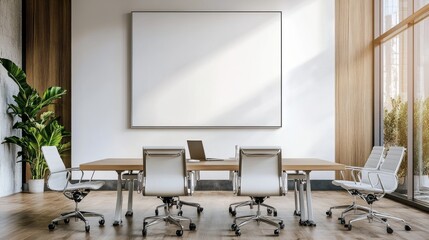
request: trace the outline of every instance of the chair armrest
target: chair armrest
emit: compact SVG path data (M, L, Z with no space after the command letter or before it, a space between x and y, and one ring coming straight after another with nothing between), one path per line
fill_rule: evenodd
M375 184L372 182L371 175L376 175L384 195L386 193L385 182L384 184L380 176L384 176L388 177L395 182L394 183L395 187L391 189L387 189L389 192L395 190L397 186L398 182L398 178L396 174L390 172L386 172L377 170L375 171L369 171L368 174L368 178L371 185L371 187L375 188L377 184Z
M237 184L238 178L237 180L238 176L237 171L231 171L232 175L232 181L233 193L236 194L237 194Z
M286 195L288 190L287 183L287 173L288 172L284 171L283 170L282 175L280 178L281 194L282 195Z
M238 176L238 173L236 173L236 178L235 176L236 182L235 186L236 188L234 194L237 195L238 195L240 190L241 184L241 178L242 177Z
M353 169L357 170L362 169L366 169L364 167L352 166L346 166L345 169L348 170L353 170Z
M188 190L189 188L189 195L191 195L192 196L194 192L195 188L195 181L196 183L195 176L195 172L193 171L189 171L187 177L185 177L185 186ZM189 185L191 186L188 186L188 181L190 183Z
M52 172L50 173L49 177L55 174L62 173L66 172L67 174L67 180L63 190L63 192L66 191L67 188L71 178L71 175L72 171L80 171L81 173L80 180L79 178L79 183L81 182L84 174L84 172L78 168L74 167L76 168L67 168L63 170ZM91 179L92 181L92 178Z
M139 171L139 173L137 175L137 191L139 194L142 193L142 192L144 188L144 182L143 171Z
M345 181L344 171L350 171L350 173L354 182L356 183L357 181L356 182L356 177L354 171L358 171L362 169L362 167L351 166L347 166L346 165L345 170L341 170L340 173L343 181L344 179ZM360 181L360 178L359 179Z
M373 168L358 167L354 167L348 170L352 171L351 172L351 175L353 179L354 183L361 182L361 179L362 171L378 171L377 169ZM358 180L357 182L356 180L356 176Z
M63 170L52 172L51 171L51 175L59 173L67 172L68 174L68 179L66 180L70 180L71 176L71 172L74 171L79 171L81 172L81 176L79 180L79 182L81 182L84 174L84 172L78 168L74 167L76 168L67 168ZM92 181L92 178L91 179Z

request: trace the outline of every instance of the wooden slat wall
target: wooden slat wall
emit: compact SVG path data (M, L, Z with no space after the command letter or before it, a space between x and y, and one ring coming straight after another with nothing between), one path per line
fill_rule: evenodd
M348 165L363 166L370 152L373 145L373 128L374 80L373 71L374 67L373 56L373 8L374 4L373 0L336 0L335 18L336 30L336 143L336 162Z
M52 107L61 122L67 130L71 131L71 0L23 0L24 29L24 41L25 63L24 67L26 72L29 83L35 87L40 93L44 90L51 86L60 86L67 90L67 94ZM64 159L66 166L70 167L70 156Z

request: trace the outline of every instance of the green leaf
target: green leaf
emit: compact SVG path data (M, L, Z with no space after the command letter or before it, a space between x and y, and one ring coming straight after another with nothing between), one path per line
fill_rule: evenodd
M3 66L8 72L9 77L11 77L16 83L21 91L26 92L24 93L29 94L31 93L33 89L27 84L26 79L26 75L24 71L14 63L11 60L3 58L0 58L0 62Z

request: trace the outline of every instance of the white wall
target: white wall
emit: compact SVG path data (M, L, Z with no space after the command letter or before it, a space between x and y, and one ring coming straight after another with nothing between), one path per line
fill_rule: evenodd
M141 147L145 145L176 145L186 146L186 139L203 139L208 157L227 157L234 156L234 145L281 145L284 157L314 157L335 161L334 151L335 133L334 123L335 113L334 72L334 0L328 0L238 0L234 1L222 0L186 0L178 1L156 0L72 0L72 7L72 161L72 165L77 166L82 163L109 157L142 157ZM283 110L283 127L276 129L130 129L131 39L131 12L140 10L283 10ZM312 175L314 179L333 179L334 172L317 172ZM94 178L116 179L116 173L98 172ZM224 178L227 174L212 173L204 175L207 178Z
M11 0L0 0L0 57L10 59L20 66L22 61L22 45L21 47L22 34L21 1ZM12 194L21 191L22 163L16 163L16 159L18 149L15 145L9 144L0 144L0 197ZM18 131L12 129L14 121L13 117L7 113L7 104L14 102L12 95L18 93L18 86L8 76L6 71L3 66L0 66L0 142L3 142L4 138L9 136L18 135Z

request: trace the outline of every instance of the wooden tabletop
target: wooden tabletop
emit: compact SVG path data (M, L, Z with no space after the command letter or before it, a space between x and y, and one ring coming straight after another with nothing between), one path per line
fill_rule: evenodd
M86 163L80 165L80 170L114 171L143 170L143 160L140 158L109 158ZM295 170L304 171L308 170L315 171L322 171L343 170L345 169L345 165L314 158L283 158L283 170ZM223 161L210 161L188 162L187 169L192 171L196 170L219 171L234 171L238 170L238 161L234 160L226 159Z

